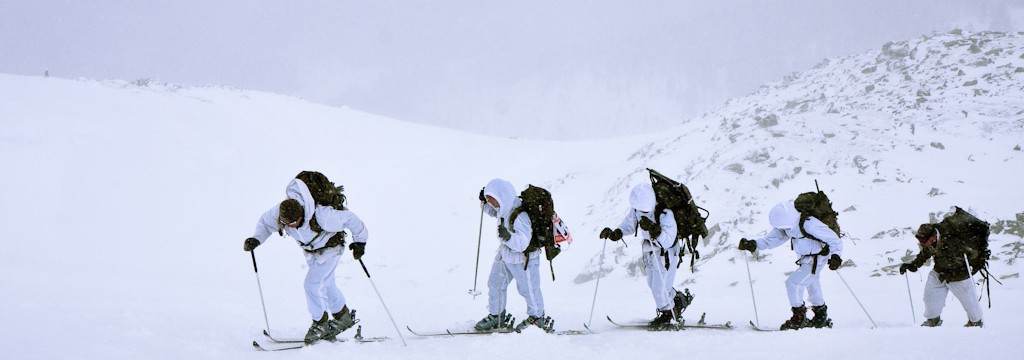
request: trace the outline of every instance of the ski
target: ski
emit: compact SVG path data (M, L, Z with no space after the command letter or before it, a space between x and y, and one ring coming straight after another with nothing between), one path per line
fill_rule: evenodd
M649 331L676 331L683 330L683 328L672 325L667 326L661 329L655 329L651 328L648 324L632 324L618 323L613 320L610 316L606 316L606 318L609 322L618 327L624 329L646 330Z
M304 340L290 339L275 339L264 329L264 334L271 342L271 344L262 344L258 341L254 340L252 344L254 348L263 351L277 351L298 349L317 344L318 342L311 344L305 344ZM361 325L357 327L355 336L350 339L345 338L333 340L322 340L329 342L342 342L353 341L359 343L381 342L391 339L388 337L374 337L366 338L361 335Z
M465 335L483 335L507 333L512 333L516 331L508 328L500 328L492 330L483 331L471 330L458 330L454 331L446 329L444 331L420 332L414 330L407 326L407 330L414 335L424 337L450 336Z
M646 324L620 324L611 319L610 316L607 317L608 321L617 326L623 328L640 329L654 331L676 331L686 329L709 329L730 330L734 329L730 321L722 324L707 324L705 321L705 312L701 317L696 324L689 324L684 320L677 324L671 325L661 329L652 329Z
M280 343L276 346L261 344L255 340L252 342L252 346L256 349L262 351L278 351L289 350L300 349L306 346L305 344L298 344ZM286 345L279 345L284 344Z
M264 336L268 338L271 341L275 343L304 343L304 339L277 339L270 335L268 331L264 330L263 332Z
M770 332L781 331L778 329L771 329L761 328L756 325L755 325L753 321L750 321L749 324L752 329L757 331L766 332Z
M566 330L554 331L553 333L556 335L585 335L594 334L591 330L584 325L584 326L587 330Z
M425 332L419 332L414 330L407 326L407 330L414 335L422 337L440 337L466 335L484 335L497 334L520 333L514 329L502 328L486 331L468 330L459 330L453 331L447 329L443 331ZM549 333L557 335L584 335L594 333L588 330L565 330L549 332Z

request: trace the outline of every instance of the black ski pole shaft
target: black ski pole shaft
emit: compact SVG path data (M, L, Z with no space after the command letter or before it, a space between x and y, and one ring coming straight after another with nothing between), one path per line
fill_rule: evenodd
M552 277L552 281L555 281L555 274L553 268L553 264L550 260L549 263L549 267Z
M364 263L360 258L358 260L363 270L371 284L377 296L385 310L389 318L393 325L395 330L402 342L403 346L407 346L403 336L397 326L397 324L394 320L391 313L388 308L386 304L381 296L366 267Z

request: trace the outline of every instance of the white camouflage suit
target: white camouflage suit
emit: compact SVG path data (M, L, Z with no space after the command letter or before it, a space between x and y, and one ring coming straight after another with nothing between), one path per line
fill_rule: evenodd
M292 237L304 251L308 269L304 282L304 286L308 310L314 322L319 320L325 311L333 314L342 310L346 303L343 295L336 285L334 272L346 247L340 246L323 249L328 240L337 233L348 229L355 242L365 243L368 238L368 232L362 221L351 211L337 210L329 206L316 205L308 188L301 180L293 179L286 188L286 198L297 200L303 207L304 215L302 225L296 228L285 226L279 223L279 207L275 206L263 214L257 223L253 237L263 243L271 234L283 229L286 235ZM310 221L314 216L323 230L319 235L310 228Z
M824 246L821 242L805 237L799 228L800 215L794 206L793 201L785 201L774 206L769 213L769 220L773 228L765 237L756 240L758 250L774 248L791 241L793 250L801 258L797 261L799 268L790 275L786 282L786 288L791 307L795 308L804 306L804 294L805 290L811 306L820 306L825 304L820 282L820 275L832 254L837 254L842 257L843 246L839 237L825 224L816 218L810 217L803 223L804 231L828 244L830 252L824 255L819 255L817 267L812 273L811 269L814 262L814 254L820 253Z
M681 243L676 241L677 227L674 216L671 210L665 210L659 215L660 220L661 234L653 240L649 232L638 228L638 224L643 216L653 221L652 214L656 205L655 193L651 185L646 183L635 186L632 190L630 196L630 203L632 207L618 227L625 234L636 232L643 238L642 249L648 284L656 306L659 311L673 310L676 291L673 287L678 263Z
M501 239L492 266L488 280L488 310L491 315L497 315L506 309L508 284L515 278L518 291L527 303L527 316L544 317L544 304L540 286L540 248L530 253L528 267L524 269L527 259L524 252L531 242L532 229L529 217L524 212L516 217L515 224L509 225L508 218L514 209L519 208L521 201L513 185L508 181L501 179L494 179L487 184L483 195L493 197L500 205L497 209L486 202L482 205L489 216L498 218L499 226L511 227L514 231L509 230L511 237L507 240Z

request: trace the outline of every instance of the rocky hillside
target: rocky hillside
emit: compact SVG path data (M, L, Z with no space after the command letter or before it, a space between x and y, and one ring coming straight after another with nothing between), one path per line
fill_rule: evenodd
M992 252L1004 263L1013 264L1021 255L1024 226L1024 192L1019 182L1024 170L1024 33L966 33L956 30L905 41L885 43L879 49L848 57L824 60L812 70L791 74L779 82L767 84L746 97L733 99L718 110L689 121L672 132L673 137L649 143L621 162L633 172L616 178L604 201L590 206L590 212L600 214L615 225L628 205L628 188L646 178L645 168L651 167L687 183L700 204L711 212L708 225L714 233L705 241L699 266L718 261L735 261L734 245L740 237L756 237L767 229L767 211L775 203L815 189L815 181L833 198L851 255L846 264L870 267L872 275L893 274L901 258L918 249L909 234L918 224L938 219L957 204L993 224ZM639 258L619 255L614 261L634 273ZM585 282L596 273L596 258L576 280ZM766 256L789 260L790 254L775 250ZM1017 277L1016 270L1007 270L1003 277Z

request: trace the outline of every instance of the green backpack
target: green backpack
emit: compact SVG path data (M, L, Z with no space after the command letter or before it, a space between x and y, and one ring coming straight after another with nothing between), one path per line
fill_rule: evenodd
M560 246L556 244L554 224L555 214L553 204L553 200L549 191L540 187L529 185L527 189L520 193L521 205L512 212L509 217L509 231L516 232L513 225L518 216L525 212L530 219L532 232L530 243L524 253L528 254L540 248L544 248L544 252L552 271L552 279L554 279L553 265L549 263L561 252ZM529 265L529 256L527 255L524 270Z
M690 268L692 272L696 260L701 257L696 249L700 237L706 238L708 234L706 223L709 213L706 209L697 206L690 192L686 186L652 169L647 168L650 174L651 183L655 193L656 203L654 213L659 214L666 209L672 210L677 226L677 235L673 247L681 240L685 243L680 249L680 261L688 248L691 254ZM660 227L660 216L656 216L656 224ZM703 210L707 214L702 216L699 210Z
M322 205L331 206L339 210L346 210L344 205L346 198L343 193L344 189L343 186L337 186L321 173L314 171L302 171L295 178L305 183L317 205Z
M953 214L948 215L939 223L940 235L947 239L957 239L961 242L967 256L969 267L970 274L980 273L983 279L983 287L988 296L988 306L991 307L991 300L990 279L999 282L998 280L991 278L988 268L988 261L992 255L989 246L990 224L978 218L959 207L955 205Z
M314 202L318 205L330 206L335 209L340 210L348 210L345 206L346 198L343 192L345 187L338 185L337 186L321 173L316 171L301 171L295 178L303 182L309 190L313 198ZM325 247L330 247L344 244L345 232L339 232L330 239ZM315 215L310 220L310 228L318 234L313 240L315 241L323 230L318 224Z
M826 194L818 188L817 181L815 181L817 192L808 192L798 195L794 202L794 206L800 214L799 228L804 237L820 242L825 245L820 253L813 255L813 263L811 269L812 274L816 273L819 255L823 256L828 254L830 250L827 244L820 239L806 232L804 228L805 221L812 216L828 226L837 236L842 237L838 220L838 213L832 209L832 203Z
M798 195L794 202L794 206L800 214L800 218L799 225L801 233L808 238L823 242L823 241L807 233L804 229L803 225L808 218L813 216L828 226L837 236L841 236L841 231L837 219L839 214L832 209L832 203L826 194L819 190L816 192L808 192Z
M954 213L947 216L940 222L940 230L947 233L942 235L945 238L952 238L960 240L963 246L969 250L964 251L969 255L971 266L975 272L979 271L983 268L987 267L987 261L990 257L991 253L988 247L988 240L990 232L990 224L976 217L959 207L955 206Z

